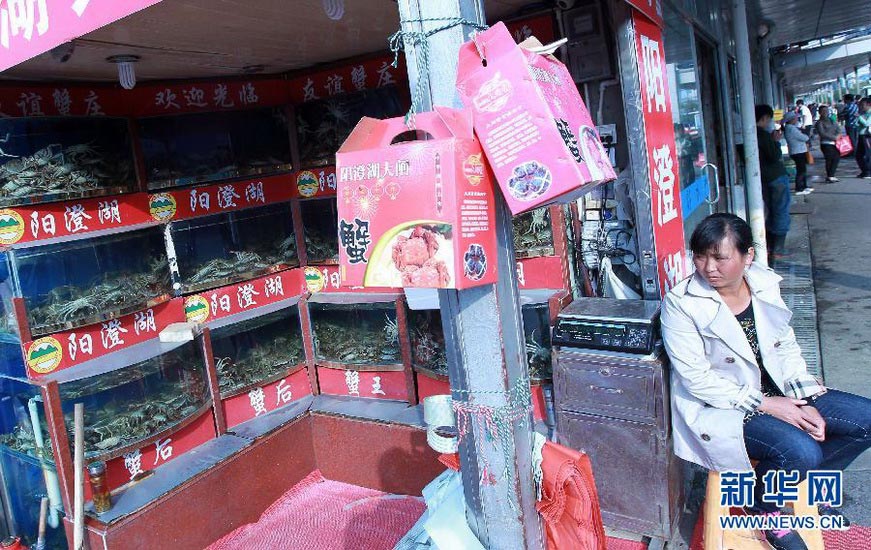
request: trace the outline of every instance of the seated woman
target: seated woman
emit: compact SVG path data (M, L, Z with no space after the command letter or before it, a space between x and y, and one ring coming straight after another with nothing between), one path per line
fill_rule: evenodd
M791 314L782 300L778 283L782 279L771 270L753 263L754 251L750 226L733 214L714 214L701 221L689 240L696 271L670 291L664 300L661 320L664 343L672 364L672 411L675 454L714 471L750 471L750 459L757 460L754 506L748 511L758 514L779 514L781 510L773 503L763 501L765 473L772 470L799 471L802 480L810 469L842 470L871 444L871 399L823 387L809 374L790 324ZM797 531L765 531L766 538L775 549L806 549L804 542ZM821 505L820 514L841 515L836 509Z

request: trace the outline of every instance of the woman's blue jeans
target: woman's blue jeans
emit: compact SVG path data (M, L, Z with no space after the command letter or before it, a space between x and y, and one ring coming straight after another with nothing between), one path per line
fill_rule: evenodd
M761 498L764 492L764 474L770 470L798 470L803 481L808 470L842 470L871 445L871 400L857 395L830 389L827 393L816 399L815 406L826 421L825 440L819 443L802 430L788 423L765 414L753 416L744 424L744 438L749 458L759 461L755 469L756 475L755 510L763 512L775 511L779 508L773 503L764 503Z

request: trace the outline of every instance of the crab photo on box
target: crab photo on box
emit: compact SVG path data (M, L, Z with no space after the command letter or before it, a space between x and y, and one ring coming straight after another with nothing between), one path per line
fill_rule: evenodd
M448 288L454 277L454 263L451 225L437 222L410 222L398 226L387 232L379 241L372 254L366 272L366 285L396 287Z

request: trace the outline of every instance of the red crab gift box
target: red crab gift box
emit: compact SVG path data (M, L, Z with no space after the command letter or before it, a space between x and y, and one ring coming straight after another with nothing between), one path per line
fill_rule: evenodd
M518 46L503 23L498 23L461 46L460 50L457 87L464 104L472 111L474 129L511 211L514 215L555 202L568 202L597 184L615 179L615 174L587 109L568 70L561 62L551 55L541 54L550 50L532 38Z
M414 121L415 130L409 130L402 118L382 120L363 117L337 153L339 258L342 284L348 286L445 288L462 289L496 282L495 198L492 177L473 132L468 113L450 108L438 108L433 112L416 114Z

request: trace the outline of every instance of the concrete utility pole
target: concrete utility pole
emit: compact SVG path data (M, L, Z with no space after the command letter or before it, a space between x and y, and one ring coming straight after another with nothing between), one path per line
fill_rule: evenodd
M498 241L497 256L488 260L497 262L499 283L462 291L440 290L439 297L453 400L499 409L512 405L508 392L519 384L529 384L517 280L511 214L499 192L494 223ZM472 429L462 440L460 448L461 466L469 525L486 548L493 550L544 550L544 542L540 519L535 507L535 496L532 475L532 418L530 409L525 422L514 422L508 426L508 440L491 441L480 423L473 422ZM462 107L455 87L459 46L469 39L474 26L458 25L429 36L427 50L410 40L404 41L412 98L418 85L423 86L421 111L431 110L434 105ZM452 19L459 18L481 26L485 20L482 0L398 0L402 31L420 33L442 27ZM496 476L496 484L481 483L481 473L485 466Z
M854 66L854 86L855 94L857 95L861 95L861 91L860 87L858 71L858 66Z
M770 37L765 37L761 42L760 47L762 50L762 68L761 70L763 78L763 98L765 103L774 106L774 98L772 86L771 70Z
M738 83L740 94L743 143L745 163L745 181L746 185L748 222L751 227L757 252L756 257L761 264L767 266L767 251L764 212L759 154L756 127L752 72L745 0L732 0L733 30L736 44Z

